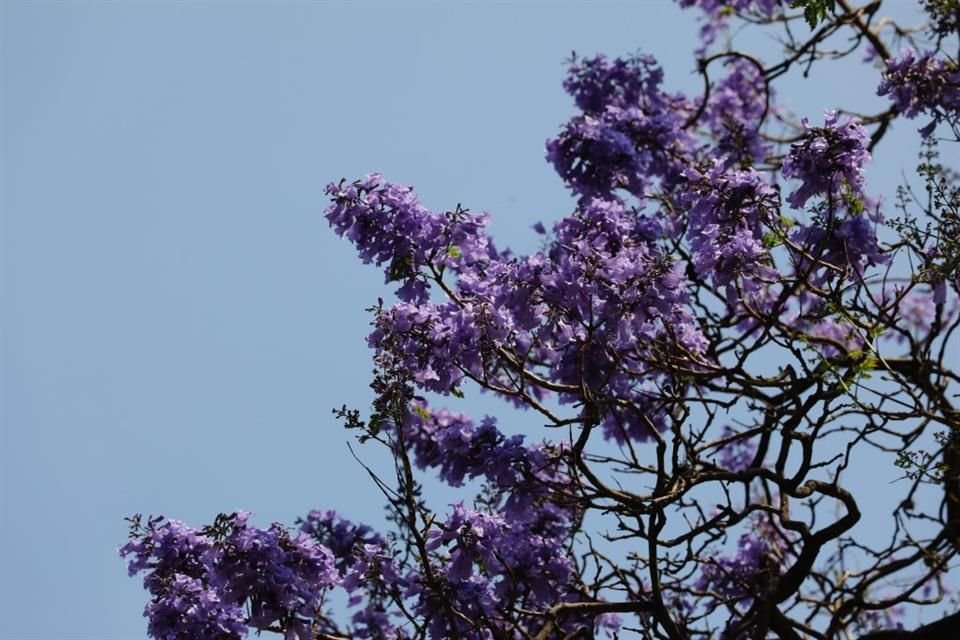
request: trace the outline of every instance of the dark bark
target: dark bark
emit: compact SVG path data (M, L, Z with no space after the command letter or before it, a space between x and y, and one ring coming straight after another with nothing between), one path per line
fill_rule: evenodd
M861 637L860 640L957 640L960 636L960 611L930 624L924 625L913 630L886 630L873 632Z

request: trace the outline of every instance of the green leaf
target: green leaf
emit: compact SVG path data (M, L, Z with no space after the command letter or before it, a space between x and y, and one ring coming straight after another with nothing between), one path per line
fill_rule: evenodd
M447 250L448 255L456 259L461 257L462 253L460 249L457 245L451 245Z
M368 423L368 432L371 436L375 437L379 434L382 422L382 418L379 414L375 413L370 416Z
M413 410L416 414L425 420L429 420L430 416L429 412L422 406L414 405Z
M816 28L819 23L825 20L835 12L835 0L794 0L789 7L794 8L803 8L804 13L804 17L811 29Z

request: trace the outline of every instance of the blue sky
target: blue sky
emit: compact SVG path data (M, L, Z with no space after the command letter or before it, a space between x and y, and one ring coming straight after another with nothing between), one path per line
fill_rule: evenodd
M617 55L642 49L662 60L670 88L694 90L694 19L667 2L602 3L355 3L7 2L2 4L2 401L0 452L0 638L142 639L144 593L115 554L125 537L124 516L137 512L163 514L197 524L237 507L256 512L259 524L291 520L312 508L334 508L355 519L380 522L382 498L345 447L350 438L329 415L335 405L366 406L370 363L365 344L369 308L385 291L379 271L361 264L322 219L325 183L374 171L416 187L427 205L439 209L463 206L491 212L497 243L530 250L538 241L529 226L568 213L573 203L543 159L543 143L572 112L562 88L563 61L571 51ZM780 91L799 113L818 121L823 108L839 102L877 108L875 72L852 63L810 80L792 79ZM871 177L889 186L916 163L912 152L896 156ZM908 145L913 126L898 127L888 145ZM365 461L383 463L374 450L360 449Z

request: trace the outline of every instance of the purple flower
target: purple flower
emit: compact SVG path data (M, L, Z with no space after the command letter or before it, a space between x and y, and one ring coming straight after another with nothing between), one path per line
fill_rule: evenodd
M787 534L762 517L754 517L750 530L743 533L738 540L735 555L716 555L701 559L701 573L696 585L699 589L710 592L729 604L741 602L751 603L764 579L772 579L781 573L788 564L791 541Z
M562 468L559 449L545 443L529 446L523 444L523 436L506 436L497 429L493 418L487 417L478 425L462 414L455 414L443 409L431 411L425 403L419 403L409 415L403 427L404 443L412 450L415 463L422 469L431 468L438 469L440 478L452 486L461 486L466 479L481 478L486 480L502 500L503 513L514 522L547 515L542 510L551 486L563 486L570 480Z
M667 99L660 89L664 76L662 69L653 56L645 55L610 60L604 54L589 58L575 58L571 61L563 87L575 100L577 107L586 113L601 113L609 106L624 108L642 106L648 110L660 110L668 106Z
M863 127L852 119L840 120L836 111L826 111L824 127L812 127L804 120L806 133L801 141L794 143L782 166L783 176L801 181L801 186L787 197L788 204L797 209L802 209L812 196L839 197L844 190L855 196L863 196L863 166L871 159L867 149L868 137Z
M769 254L764 239L766 233L780 229L779 209L780 205L779 193L755 171L726 171L718 163L707 174L690 171L691 185L687 233L693 253L693 263L698 275L724 287L742 277L742 284L748 293L757 289L756 280L772 280L777 274L770 266ZM736 301L737 289L729 286L728 297Z
M723 160L725 165L750 166L763 160L772 150L771 145L759 134L768 101L768 85L757 66L741 58L731 58L725 64L729 71L723 79L711 87L708 103L703 114L703 119L716 141L710 150L716 157Z
M428 299L426 280L420 270L429 267L458 271L465 266L487 258L491 247L482 231L488 221L486 216L470 214L462 209L442 214L431 213L420 204L411 188L386 182L376 173L351 183L331 183L325 190L334 202L326 211L326 217L337 233L355 244L364 262L387 266L386 282L400 281L404 283L396 294L404 301L422 303Z
M887 289L879 302L880 312L885 323L890 329L883 336L902 344L911 336L917 340L924 340L932 327L937 313L937 306L946 303L946 283L942 281L931 285L929 289L912 288L905 295L900 288ZM950 322L958 310L958 305L954 304L943 310L942 323Z
M381 536L370 527L362 524L355 524L341 517L334 511L330 510L324 511L314 510L298 523L302 532L311 536L322 545L330 550L336 560L338 571L343 572L354 559L354 553L358 548L368 545L382 545L384 542Z
M878 95L888 95L898 111L911 119L922 113L928 113L934 116L933 120L920 130L924 138L929 137L938 123L944 119L955 121L960 113L960 70L946 60L935 57L933 52L925 52L918 56L912 49L906 49L896 58L888 61L888 65L882 81L877 90Z
M790 236L792 243L800 249L794 255L798 275L812 284L817 285L852 275L860 281L864 278L867 267L886 264L890 257L883 253L876 235L876 224L865 215L860 214L842 218L829 215L824 219L819 219L808 225L798 225Z
M310 619L319 611L326 590L340 581L332 552L301 532L294 536L278 524L264 530L247 526L247 514L239 514L235 520L232 532L216 549L210 561L209 581L231 601L249 602L252 614L250 620L251 626L262 629L295 617Z
M679 158L692 154L694 141L683 129L683 121L692 108L684 97L665 94L660 88L664 73L650 55L614 60L598 57L572 61L564 86L584 113L569 121L558 137L547 142L547 158L572 190L585 199L597 197L607 199L614 198L614 191L623 190L642 200L653 179L658 179L669 188L678 181L682 168Z
M179 574L172 574L166 581L165 586L147 606L143 615L149 619L147 635L158 640L194 640L200 638L231 640L246 637L247 627L243 610L237 603L223 601L221 594L205 585L202 580Z
M249 514L240 512L219 517L213 526L197 531L177 522L154 518L144 528L134 529L131 542L120 549L121 556L134 556L130 561L131 573L145 572L144 584L153 596L144 613L149 619L148 633L158 640L184 640L196 638L238 638L246 634L247 625L261 630L278 624L301 640L308 638L303 622L311 620L319 611L324 593L340 580L331 552L303 534L293 536L277 524L264 530L247 526ZM244 606L251 614L244 616Z

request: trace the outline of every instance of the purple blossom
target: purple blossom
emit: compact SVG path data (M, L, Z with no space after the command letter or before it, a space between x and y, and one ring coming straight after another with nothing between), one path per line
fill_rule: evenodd
M394 556L384 544L366 544L354 549L352 556L353 561L344 577L342 585L350 594L349 605L356 608L351 617L353 637L377 640L394 640L408 636L404 631L393 624L392 619L403 615L393 607L393 602L402 598L402 594L410 587L410 582L397 565Z
M859 280L864 279L867 267L885 264L890 260L880 247L876 234L876 224L865 215L860 214L841 218L829 215L824 219L819 219L808 225L798 225L790 236L792 243L801 250L794 255L798 274L812 284L820 284L852 275Z
M354 243L365 263L386 264L386 282L399 281L404 283L396 293L403 301L423 303L428 299L427 287L420 271L426 267L458 271L465 266L487 258L491 249L483 230L487 222L487 216L470 214L462 209L435 215L421 205L410 187L385 182L379 174L371 174L350 184L343 181L327 185L326 192L334 202L326 211L326 217L338 235L344 236Z
M797 322L797 326L802 329L824 356L828 358L841 356L856 351L860 351L867 345L861 333L853 324L842 319L829 317L813 321L803 322Z
M299 524L301 531L311 536L322 545L330 550L336 560L337 569L342 573L354 559L354 551L361 547L368 545L380 545L384 543L383 538L369 526L362 524L355 524L341 517L335 511L329 510L325 511L313 510Z
M751 528L739 537L735 554L713 556L706 559L701 566L701 574L697 582L698 588L716 595L721 599L734 602L751 602L761 588L763 580L775 579L788 564L791 540L787 534L762 517L754 517L751 521Z
M456 600L467 608L481 612L484 617L495 617L491 608L500 602L524 601L536 606L546 606L561 601L581 599L576 591L574 567L565 550L566 530L544 530L537 525L537 519L509 520L498 514L485 513L466 508L459 502L444 522L429 534L428 548L433 551L445 549L448 554L442 572Z
M506 436L497 429L493 418L487 417L478 425L464 415L452 413L444 409L430 410L425 403L419 403L409 415L403 429L404 442L412 451L415 463L422 469L431 468L438 469L440 478L452 486L462 486L465 479L484 478L503 500L504 515L515 521L554 514L552 509L543 504L551 486L564 486L569 480L561 465L559 449L546 443L531 446L523 445L524 436Z
M800 187L787 197L788 204L800 210L812 196L838 198L845 188L851 195L862 196L864 183L863 172L864 165L871 159L867 149L868 137L863 127L853 119L840 120L837 111L826 111L824 127L810 127L807 121L803 121L806 132L802 140L792 145L789 153L782 166L783 177L798 179L801 183Z
M120 549L121 556L128 557L131 574L145 572L144 584L153 596L144 613L149 619L148 633L157 640L190 639L201 637L220 638L238 638L245 635L247 625L260 630L278 624L299 640L308 640L308 623L318 613L325 591L340 581L331 552L303 534L291 535L277 524L265 530L247 526L249 514L241 512L219 518L215 526L197 531L179 522L154 518L143 528L134 530L131 541ZM250 616L243 615L244 607L249 608Z
M738 291L729 285L739 278L748 293L757 289L756 280L772 280L778 274L770 266L769 252L763 240L766 233L780 229L779 209L780 205L779 193L755 171L726 171L718 163L708 173L690 172L691 185L687 233L693 253L693 264L698 275L720 286L728 286L728 297L735 302Z
M273 525L266 530L247 526L248 514L237 514L231 534L211 554L208 578L211 584L233 602L249 602L251 609L250 625L262 629L277 623L283 623L293 618L310 619L319 611L326 590L340 581L330 549L318 544L303 532L291 536L281 525Z
M934 119L920 130L924 138L929 137L938 123L944 119L955 121L960 114L960 71L951 63L936 56L934 52L925 52L919 55L912 49L906 49L896 58L888 61L887 68L882 81L877 90L877 95L888 95L899 112L912 119L922 113L930 113Z
M767 549L765 543L750 533L745 533L740 538L736 554L732 556L719 556L710 558L704 563L698 585L700 589L713 592L722 597L740 600L752 598L756 592L756 577L766 563Z
M246 637L247 629L243 610L236 602L224 602L220 593L204 584L202 580L181 574L172 574L165 582L164 587L146 607L144 614L149 620L148 635L157 640L195 640L199 638L225 640Z
M706 341L690 311L681 265L668 258L655 242L664 232L659 222L616 200L591 199L582 201L576 214L555 225L548 251L517 259L493 259L461 271L455 300L434 304L401 303L379 311L368 342L376 351L379 365L404 373L415 387L442 394L450 394L466 378L481 380L513 369L520 353L536 360L539 376L574 389L588 383L598 395L608 393L633 398L635 406L650 405L642 399L646 392L622 369L643 367L645 359L668 348L696 357L706 349ZM636 432L650 437L650 420L642 420ZM561 402L578 402L577 394L560 394Z
M653 56L647 55L610 59L603 55L587 58L574 58L569 65L563 87L575 100L577 107L586 113L601 113L609 106L624 108L641 106L648 110L661 110L668 106L668 98L659 90L665 74Z
M673 157L683 143L678 137L679 123L675 115L663 114L648 115L638 108L623 108L610 106L601 114L580 116L570 121L558 137L547 142L547 158L572 190L583 197L608 197L618 190L624 190L638 198L644 198L651 177L659 177L668 181L675 180L680 170Z
M154 595L163 590L169 576L176 574L197 578L205 576L208 568L204 558L212 548L212 542L201 532L188 526L177 520L166 520L160 517L149 520L146 529L119 549L119 554L128 561L128 572L131 577L145 571L144 586Z
M572 190L585 199L596 197L610 199L617 190L624 190L641 200L654 177L668 187L676 183L682 171L678 158L692 154L693 140L683 129L683 120L693 109L683 96L671 96L659 90L664 74L651 56L612 60L599 56L572 62L564 86L584 112L568 123L558 137L547 142L547 158Z
M710 150L718 159L722 159L726 165L751 166L765 158L773 150L760 134L762 122L767 110L769 86L756 65L742 58L737 57L726 60L727 75L711 87L708 103L703 114L703 119L716 141Z
M368 338L368 344L377 351L382 361L389 359L392 364L409 372L413 380L424 389L442 394L449 394L469 373L481 378L487 363L498 354L511 334L510 318L487 301L478 300L463 303L419 304L401 302L389 309L379 311L375 321L375 328Z
M892 329L884 334L885 338L892 339L901 344L905 343L910 336L919 341L925 340L937 316L937 306L946 303L946 286L941 287L942 282L921 288L911 288L906 294L900 288L892 288L884 291L884 295L879 302L885 323ZM953 319L958 310L957 300L942 311L941 323L947 323ZM943 288L943 298L939 296Z

